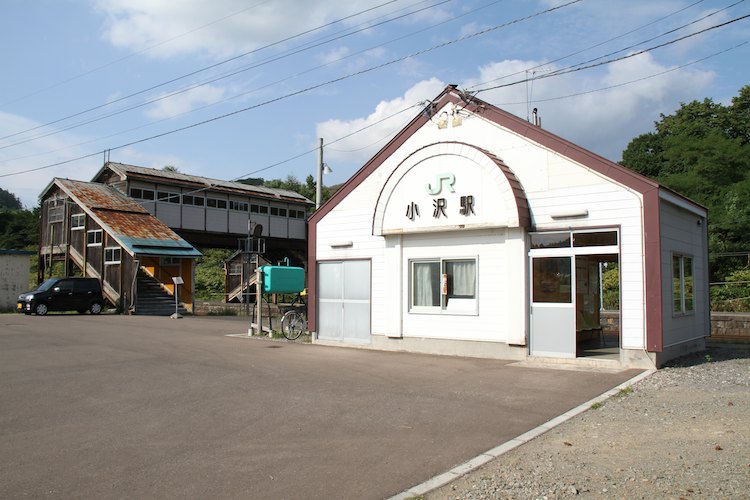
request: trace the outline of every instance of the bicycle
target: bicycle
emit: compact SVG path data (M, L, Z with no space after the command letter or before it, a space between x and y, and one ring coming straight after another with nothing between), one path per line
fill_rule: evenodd
M305 311L294 307L300 304L305 305L303 295L299 293L290 306L292 308L282 315L281 324L281 331L285 338L289 340L297 340L303 332L307 330L307 320Z

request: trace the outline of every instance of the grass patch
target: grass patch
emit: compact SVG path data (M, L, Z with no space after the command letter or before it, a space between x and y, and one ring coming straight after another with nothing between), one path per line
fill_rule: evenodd
M596 402L592 404L590 408L594 410L595 410L599 409L603 407L603 404L600 402Z
M616 397L623 397L629 395L633 393L633 390L631 386L627 386L619 391L616 395Z

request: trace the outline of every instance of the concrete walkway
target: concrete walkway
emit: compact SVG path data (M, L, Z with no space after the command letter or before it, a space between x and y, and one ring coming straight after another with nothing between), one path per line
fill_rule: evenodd
M504 362L338 348L225 336L247 331L247 323L233 318L186 318L181 320L153 317L52 315L45 317L0 314L0 498L38 497L85 498L385 498L406 490L560 415L635 375L636 371L607 373L523 367Z

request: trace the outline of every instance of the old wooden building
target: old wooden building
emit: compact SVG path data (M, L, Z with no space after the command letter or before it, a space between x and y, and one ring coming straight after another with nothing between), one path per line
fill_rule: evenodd
M168 314L175 311L174 278L182 278L184 284L178 288L179 304L186 310L192 310L194 291L194 260L201 255L199 251L151 214L138 203L110 185L56 178L42 191L39 261L39 279L52 274L55 262L59 262L56 272L66 276L77 275L100 278L105 299L112 305L124 311L149 314Z

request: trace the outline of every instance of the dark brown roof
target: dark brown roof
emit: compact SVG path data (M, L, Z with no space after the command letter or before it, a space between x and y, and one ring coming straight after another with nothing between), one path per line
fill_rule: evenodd
M311 200L293 191L281 189L250 185L238 182L215 179L175 172L113 162L107 162L102 169L95 176L93 180L97 181L105 170L109 169L123 179L129 178L150 182L179 185L189 188L248 196L253 196L268 199L309 204L314 204Z

